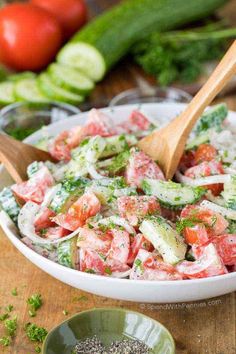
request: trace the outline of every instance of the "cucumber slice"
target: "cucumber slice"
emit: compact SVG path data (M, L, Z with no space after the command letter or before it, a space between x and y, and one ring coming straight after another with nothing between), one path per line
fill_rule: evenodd
M82 102L84 98L83 96L73 93L72 93L67 90L61 88L54 84L48 74L44 73L39 76L38 81L40 90L44 93L47 97L57 101L67 102L73 104L77 104Z
M213 128L218 132L222 130L222 124L224 120L225 120L228 114L228 109L226 104L225 103L221 103L212 107L205 112L203 114L197 124L194 130L195 130L196 134L199 134L209 129Z
M166 263L175 264L185 258L185 254L187 250L187 246L184 242L181 236L171 227L169 223L167 223L165 219L161 217L151 217L144 220L140 226L140 230L145 236L159 252L163 258Z
M58 245L57 251L58 263L64 266L75 269L78 269L79 257L78 249L77 244L77 236L74 237L61 243Z
M179 209L183 208L186 204L193 204L197 202L206 192L206 190L200 187L193 187L172 182L173 181L163 181L151 179L144 179L142 182L142 188L147 195L152 195L156 196L162 205L168 208L173 209Z
M48 99L39 89L37 80L33 78L25 78L27 79L22 79L15 82L14 92L16 97L18 100L22 100L30 102L44 102L48 101Z
M50 65L49 70L49 74L53 82L62 88L63 88L72 92L73 92L86 95L90 93L94 87L94 84L92 80L82 73L75 69L71 67L58 64L55 63Z
M62 64L74 67L80 70L84 73L95 82L100 81L103 77L106 71L106 67L104 59L98 50L94 47L88 44L81 42L75 43L70 43L64 46L59 53L57 57L58 62Z
M207 132L204 132L190 140L189 141L186 146L186 150L189 150L194 149L200 145L205 143L209 142L210 136L209 131L205 131Z
M14 84L11 82L4 82L0 83L0 104L3 105L7 105L15 102L16 100L14 93Z
M32 72L28 71L24 71L26 72L22 72L15 74L13 74L8 77L8 80L14 82L25 79L29 79L36 78L36 74Z
M17 222L18 215L20 211L20 208L16 201L14 196L11 190L11 188L5 187L0 193L0 205L2 209L6 212L13 221L14 223L18 223Z

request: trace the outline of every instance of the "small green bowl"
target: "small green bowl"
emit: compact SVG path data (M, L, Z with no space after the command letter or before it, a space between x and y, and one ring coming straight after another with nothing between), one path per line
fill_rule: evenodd
M138 339L142 341L150 347L150 353L155 354L175 354L175 346L173 338L167 329L158 322L140 313L118 308L101 308L80 312L62 323L52 330L47 336L43 345L42 354L70 354L79 339L84 339L88 337L92 337L96 334L102 341L105 345L109 345L112 341L127 338Z

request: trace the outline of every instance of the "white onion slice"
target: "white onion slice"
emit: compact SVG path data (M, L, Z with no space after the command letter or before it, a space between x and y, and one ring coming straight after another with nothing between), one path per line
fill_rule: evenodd
M94 164L92 164L88 162L87 161L86 168L87 166L87 170L90 176L94 179L100 179L104 178L104 176L98 173L96 169L95 168Z
M37 235L35 231L34 224L35 217L37 213L38 213L40 209L40 205L37 204L32 202L27 202L22 208L20 211L18 218L18 226L20 231L22 235L27 237L32 241L36 243L45 244L56 244L67 240L74 237L78 233L79 229L79 228L70 234L64 237L57 239L53 240L45 239Z
M219 213L227 218L232 220L236 220L236 211L232 210L228 208L223 207L212 202L205 200L200 203L200 206L211 210Z
M107 226L111 223L112 223L119 226L123 227L129 234L131 234L135 235L136 233L134 228L123 218L116 216L112 215L114 216L112 216L99 220L98 225L102 224L103 225Z
M177 180L178 181L182 183L187 184L194 187L201 186L209 185L219 183L225 183L230 181L231 177L231 175L229 174L223 174L215 175L204 177L193 179L182 175L178 170L175 175Z
M119 271L113 272L112 272L111 276L117 278L125 278L129 277L130 273L131 273L131 269L128 270L123 272L117 272Z
M58 184L48 189L44 197L44 199L42 203L41 204L41 209L49 206L49 205L56 194L61 187L61 184Z

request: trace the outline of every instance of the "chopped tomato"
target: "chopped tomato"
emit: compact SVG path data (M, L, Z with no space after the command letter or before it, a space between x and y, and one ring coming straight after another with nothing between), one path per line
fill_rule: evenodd
M182 211L178 210L174 210L161 206L161 214L164 218L169 220L173 222L176 222L179 216L180 216L180 212Z
M188 150L187 152L186 150L181 158L180 162L179 167L181 171L184 171L189 168L194 166L195 151L191 150Z
M43 236L48 239L53 240L54 240L67 236L70 232L62 227L58 226L54 227L52 227L48 228Z
M198 164L205 161L211 161L215 159L217 155L217 152L215 148L210 144L203 144L199 145L195 153L194 161L196 165L197 164Z
M133 110L129 117L128 116L128 120L132 127L136 127L140 130L145 130L149 129L150 125L150 122L146 116L139 111L137 110Z
M48 147L48 150L52 157L59 161L69 161L71 158L70 148L67 142L67 140L69 136L69 131L63 131L51 142L50 143Z
M160 215L160 207L159 203L155 197L153 196L121 196L123 197L119 197L117 201L119 213L121 217L126 218L132 226L137 226L142 220L146 215L150 215L152 214L159 213Z
M46 207L47 208L43 208L36 216L34 222L34 224L36 232L40 230L48 228L53 226L56 224L50 219L55 216L55 212L51 210Z
M104 275L106 270L106 265L104 260L99 254L99 253L91 249L82 249L81 247L80 252L80 271L90 273L102 275ZM110 268L108 272L111 272Z
M130 248L130 241L128 232L120 230L113 229L109 231L113 234L113 239L111 243L111 247L109 252L108 253L108 259L113 259L125 264L126 264L128 259Z
M88 192L82 196L68 209L67 213L63 214L61 213L52 219L57 224L71 231L73 231L80 227L84 225L87 219L97 214L100 210L101 206L100 202L96 196L92 192Z
M184 279L178 272L175 267L169 264L164 263L162 259L153 255L152 253L145 251L147 250L140 249L136 258L133 265L130 276L130 279L143 280L179 280Z
M201 255L196 261L192 262L186 260L181 262L177 264L176 269L185 277L190 278L188 279L202 278L220 275L225 274L228 272L221 259L221 258L217 252L216 247L211 243L204 247Z
M182 210L181 215L181 219L187 219L192 223L196 224L201 223L199 224L204 224L207 230L208 234L213 235L219 235L225 232L225 230L228 226L228 223L226 219L220 214L206 208L195 205L188 205Z
M221 162L213 160L212 160L208 162L206 161L200 163L200 164L190 168L185 171L185 176L189 177L190 178L198 178L205 177L213 175L222 174L224 174L224 170ZM205 187L210 190L215 196L219 195L220 193L223 189L223 184L212 184L210 185L206 185Z
M86 136L92 136L99 135L103 137L106 137L111 136L116 134L116 130L112 121L111 118L99 110L95 109L92 109L89 113L87 124L84 127L85 132Z
M126 180L129 185L134 186L140 187L141 183L144 178L148 178L161 180L165 180L163 173L157 164L149 157L143 152L132 149L127 168L125 174Z
M112 237L111 233L104 233L99 230L91 229L88 228L88 227L84 227L79 230L78 237L77 246L81 248L86 249L86 248L95 250L102 253L106 254L110 248L113 237Z
M52 186L54 184L54 180L51 174L46 166L44 166L39 169L28 181L13 185L12 190L17 197L22 200L28 202L26 201L31 201L40 204L43 200L46 192L48 188Z
M129 255L127 262L129 264L133 264L134 261L140 249L145 249L143 250L151 251L153 248L152 244L145 238L143 234L139 233L138 234L134 236L131 240L131 245Z
M232 265L236 264L236 234L227 234L223 235L217 236L212 239L212 242L215 246L217 250L225 265Z
M197 224L191 227L185 227L184 231L183 232L186 242L190 245L203 245L208 242L209 239L206 227L205 228L204 224Z

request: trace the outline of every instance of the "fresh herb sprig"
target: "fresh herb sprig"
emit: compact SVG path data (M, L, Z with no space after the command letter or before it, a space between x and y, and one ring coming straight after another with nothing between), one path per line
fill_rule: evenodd
M30 317L34 317L36 316L36 312L42 305L42 301L41 294L34 294L29 298L28 298L27 302L30 306L29 313Z
M209 61L219 59L224 53L229 42L225 39L235 38L236 34L236 28L222 28L222 23L215 23L195 29L176 31L161 33L154 33L134 46L133 51L135 61L143 68L145 72L154 76L157 78L159 85L166 86L175 81L179 81L186 83L195 81L204 70L204 64Z

